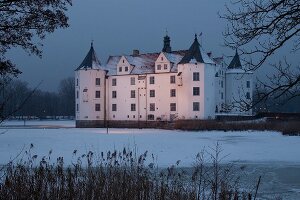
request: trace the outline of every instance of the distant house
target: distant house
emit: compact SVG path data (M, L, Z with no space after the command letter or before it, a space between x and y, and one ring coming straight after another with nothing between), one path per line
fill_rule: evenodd
M253 92L252 79L253 74L242 67L237 51L236 54L228 67L225 66L221 57L217 58L212 57L211 53L204 53L200 45L196 35L192 44L188 50L172 51L170 43L170 38L167 34L164 38L164 45L162 51L158 53L146 53L141 54L138 50L134 50L132 55L110 56L106 64L102 65L97 57L92 44L88 54L80 65L75 71L76 115L76 127L104 127L109 123L119 123L125 126L139 122L172 121L182 119L214 119L218 114L239 115L252 115L252 110L247 106L251 105Z

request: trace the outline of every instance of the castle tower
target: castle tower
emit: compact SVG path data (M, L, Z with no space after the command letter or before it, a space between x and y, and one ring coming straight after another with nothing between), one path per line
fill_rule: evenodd
M215 86L214 88L215 80L216 66L215 62L211 60L207 54L202 51L200 43L198 41L196 34L194 41L187 52L178 65L178 74L181 84L178 90L178 105L186 105L179 108L180 118L182 115L186 119L211 119L215 118Z
M226 85L226 93L225 91L226 99L226 106L225 111L229 112L233 114L242 115L252 115L252 109L250 109L253 98L253 72L245 70L242 66L239 55L237 49L236 52L226 71L225 79Z
M105 115L105 78L106 72L104 68L102 67L100 62L93 47L93 43L91 43L90 49L88 53L82 62L79 66L75 71L75 95L76 103L75 107L76 115L76 127L104 127Z

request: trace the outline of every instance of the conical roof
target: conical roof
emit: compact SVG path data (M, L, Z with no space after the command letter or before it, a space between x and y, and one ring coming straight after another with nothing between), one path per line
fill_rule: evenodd
M242 69L242 65L241 64L239 55L237 50L236 48L236 53L228 67L228 69Z
M197 35L195 35L195 38L193 43L186 54L185 55L179 63L179 64L183 64L188 63L193 59L195 59L197 62L204 63L200 50L200 45L197 38Z
M91 47L88 53L80 65L76 70L85 69L99 69L101 68L101 64L98 58L97 57L96 53L93 47L93 43L91 43Z
M179 63L180 64L184 64L188 63L192 60L195 59L197 62L201 63L205 63L214 64L214 62L209 58L207 54L202 52L200 45L197 38L197 36L195 33L195 38L193 43L185 55Z

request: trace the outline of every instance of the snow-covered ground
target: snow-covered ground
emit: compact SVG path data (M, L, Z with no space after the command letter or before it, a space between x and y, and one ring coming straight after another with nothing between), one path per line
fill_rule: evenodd
M210 131L187 131L171 130L149 129L108 129L108 135L106 129L93 128L91 129L75 129L75 121L26 121L26 127L23 121L8 121L0 126L0 165L5 164L19 154L19 158L23 157L25 150L29 150L30 144L34 145L31 155L37 155L40 159L44 156L48 155L49 150L52 150L52 154L53 162L60 156L64 157L65 162L69 164L77 159L72 156L73 150L77 150L77 156L84 154L91 150L96 153L105 152L109 150L122 150L124 147L128 149L135 150L141 154L148 150L150 155L153 154L159 167L165 167L174 164L177 160L181 160L180 167L190 167L194 163L196 154L205 148L209 152L219 143L223 149L222 154L224 157L223 162L236 162L237 166L246 164L248 177L252 177L254 182L257 181L257 176L262 175L262 182L260 196L263 199L274 199L275 196L280 196L286 199L299 199L300 193L300 136L284 136L277 132L260 132L254 131L232 132Z
M23 149L27 150L31 143L34 147L33 152L39 156L48 155L49 149L53 152L52 157L64 156L66 162L71 162L72 158L72 151L77 150L79 154L84 154L90 151L97 153L110 150L122 150L124 147L132 150L136 149L140 154L146 151L156 156L158 165L163 167L176 163L177 160L181 160L181 166L190 166L194 163L196 154L205 148L209 152L218 142L223 150L224 162L231 162L231 161L264 163L269 162L300 164L300 158L299 154L300 148L300 137L284 136L276 132L259 132L255 131L231 132L209 131L187 131L171 130L149 129L109 129L109 134L106 133L106 129L95 128L91 129L61 128L50 129L44 128L37 128L31 129L29 124L50 127L57 125L69 127L74 126L74 121L31 121L26 124L27 128L23 129L19 126L15 129L10 126L6 130L4 126L1 130L0 138L0 164L6 163L15 156ZM5 122L5 125L21 125L16 122Z

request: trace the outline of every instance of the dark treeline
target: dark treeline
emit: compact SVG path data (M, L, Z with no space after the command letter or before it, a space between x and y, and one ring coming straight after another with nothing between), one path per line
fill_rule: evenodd
M22 81L18 80L13 80L5 81L2 79L0 99L3 105L4 104L1 116L8 116L11 118L24 118L32 117L45 118L50 117L54 118L60 116L65 116L72 117L75 115L75 111L74 104L75 106L74 82L74 78L66 78L59 83L58 92L53 92L43 91L38 88L30 88L27 82Z
M280 96L277 98L268 98L264 100L260 98L259 94L264 93L263 89L260 91L254 91L254 97L253 102L254 100L254 106L253 108L254 112L258 113L263 112L273 112L292 113L300 113L300 96L292 97L291 99L291 95Z

